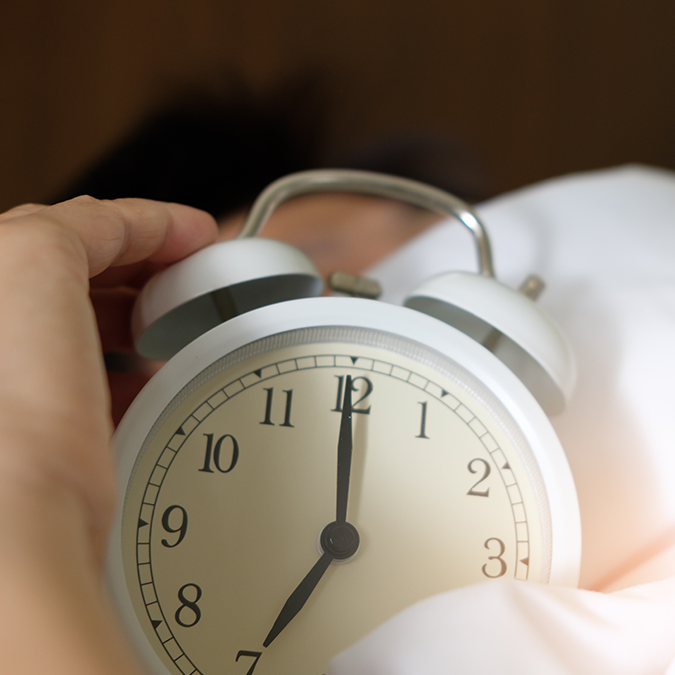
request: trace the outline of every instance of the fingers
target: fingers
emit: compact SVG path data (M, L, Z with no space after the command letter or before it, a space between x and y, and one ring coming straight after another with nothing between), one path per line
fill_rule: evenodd
M88 279L114 266L122 275L138 277L153 267L177 261L216 239L218 226L210 215L190 207L133 199L98 201L84 196L55 206L23 205L0 216L0 355L0 454L2 490L13 485L29 504L70 509L76 504L81 522L86 528L88 553L95 561L102 557L114 499L114 472L108 452L111 427L110 402L116 420L147 377L144 373L120 373L111 375L112 393L108 388L101 362L101 339L108 350L130 347L129 312L134 293L119 288L96 298L98 317L93 312Z
M56 217L65 221L77 232L86 249L89 262L90 276L94 276L110 266L128 265L144 260L166 263L173 262L216 240L218 226L209 214L187 206L136 199L124 199L101 202L84 197L56 206Z
M35 225L57 225L63 233L76 236L83 248L88 266L88 276L92 277L112 266L130 265L145 260L161 263L169 263L180 259L216 240L217 226L214 219L207 213L187 206L136 199L122 199L111 201L101 201L88 197L80 197L54 206L24 205L4 214L0 222L21 221Z
M94 277L90 281L91 288L113 288L122 286L139 289L143 287L152 276L168 266L163 264L146 261L129 265L110 267Z
M6 212L0 215L0 224L3 220L7 220L13 217L32 214L45 208L45 205L28 203L30 204L23 204L13 208Z

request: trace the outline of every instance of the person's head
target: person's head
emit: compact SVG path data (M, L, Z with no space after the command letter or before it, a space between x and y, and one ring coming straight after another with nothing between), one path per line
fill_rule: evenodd
M395 134L351 148L334 157L325 157L327 105L314 79L304 78L281 87L271 96L257 96L240 86L239 93L222 98L201 93L183 95L179 101L152 114L58 195L57 202L83 193L103 200L129 196L188 204L207 211L222 223L224 239L235 235L247 208L268 184L289 173L321 167L353 168L390 173L426 182L453 193L468 201L477 201L487 196L485 175L474 155L461 143L443 136L418 133ZM374 198L346 195L313 195L284 204L265 229L264 235L277 237L305 250L322 272L363 270L435 220L433 216L408 206Z

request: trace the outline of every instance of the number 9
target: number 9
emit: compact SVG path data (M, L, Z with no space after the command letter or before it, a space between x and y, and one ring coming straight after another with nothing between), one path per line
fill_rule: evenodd
M173 544L169 543L167 539L162 539L161 543L166 547L171 548L176 546L181 543L184 538L187 531L188 519L187 513L185 509L178 505L172 505L166 509L162 517L162 525L165 530L170 533L179 533L178 539ZM170 523L171 515L176 510L181 512L181 521L177 528L172 527Z

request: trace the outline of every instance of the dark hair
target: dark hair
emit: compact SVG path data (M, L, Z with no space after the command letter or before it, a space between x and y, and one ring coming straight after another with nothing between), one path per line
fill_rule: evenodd
M295 111L309 97L296 89L294 106L287 105L286 96L256 97L246 90L224 99L204 94L183 95L179 101L151 115L126 138L57 195L55 201L60 201L84 194L103 199L134 197L183 203L203 209L218 217L246 206L272 181L283 175L315 166L321 116L314 115L312 124L304 124Z
M435 185L469 201L479 201L489 196L483 169L473 153L462 143L443 134L399 133L370 142L333 158L320 157L325 134L326 100L318 78L310 76L285 84L271 95L256 96L242 86L237 94L222 98L198 92L184 94L179 101L151 115L132 133L57 195L55 202L86 194L101 199L135 197L183 203L208 211L216 218L250 205L258 194L275 179L292 172L325 166L365 169L404 176Z

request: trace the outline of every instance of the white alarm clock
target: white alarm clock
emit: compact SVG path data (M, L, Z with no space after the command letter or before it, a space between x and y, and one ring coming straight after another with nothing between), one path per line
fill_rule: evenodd
M276 182L261 195L238 238L206 248L155 277L141 294L133 317L139 352L168 361L133 402L114 438L119 463L120 507L109 545L108 580L119 612L150 672L156 675L323 675L330 659L396 613L419 600L456 587L497 578L575 585L580 561L580 525L575 490L565 456L543 409L559 412L574 380L573 360L565 340L529 297L494 280L489 244L483 226L466 204L442 191L412 181L365 172L323 171L297 174ZM358 297L319 297L324 285L305 255L283 243L255 236L276 206L290 196L317 191L351 191L392 197L457 217L474 232L479 254L479 274L451 273L429 280L400 307Z

